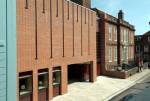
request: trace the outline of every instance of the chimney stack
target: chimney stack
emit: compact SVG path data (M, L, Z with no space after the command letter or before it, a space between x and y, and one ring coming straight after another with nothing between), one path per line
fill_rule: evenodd
M123 20L124 18L124 14L122 10L119 10L118 16L118 20L119 19Z

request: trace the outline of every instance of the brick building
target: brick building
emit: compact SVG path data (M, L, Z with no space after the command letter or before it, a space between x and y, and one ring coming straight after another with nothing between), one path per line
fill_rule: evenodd
M143 57L143 46L142 39L142 35L136 35L135 38L135 57L136 61L139 57Z
M125 63L126 64L133 64L134 60L134 26L125 21L124 22L123 16L124 16L122 11L121 10L118 14L118 18L112 16L102 11L95 8L92 10L95 10L97 13L97 66L98 75L102 74L107 75L109 75L116 76L111 73L106 71L115 71L119 68L117 67L120 66ZM122 74L117 74L120 75Z
M69 0L83 6L89 8L91 8L91 0Z
M17 95L18 101L43 101L52 99L53 97L61 94L65 94L67 91L67 85L75 79L79 81L89 81L93 82L96 81L96 40L96 13L86 8L76 4L70 1L62 0L17 0L17 61L18 83L18 91Z
M150 31L146 32L145 34L143 34L142 38L142 42L143 46L142 44L143 48L143 60L146 62L150 62Z
M140 57L143 58L144 63L145 62L149 62L150 60L150 31L147 32L142 35L139 35L135 36L135 51L136 57Z

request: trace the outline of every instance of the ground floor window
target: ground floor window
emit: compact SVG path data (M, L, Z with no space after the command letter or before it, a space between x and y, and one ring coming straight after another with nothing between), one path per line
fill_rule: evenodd
M38 92L39 96L38 101L46 101L47 100L48 101L48 80L49 82L48 77L48 69L41 69L43 70L39 70L38 73L38 87L39 91Z
M32 101L32 87L33 89L32 84L32 72L23 72L25 73L20 73L19 76L19 101L25 101L23 100L27 101L25 100L29 101Z
M61 68L59 67L54 67L53 70L53 95L54 97L61 94Z

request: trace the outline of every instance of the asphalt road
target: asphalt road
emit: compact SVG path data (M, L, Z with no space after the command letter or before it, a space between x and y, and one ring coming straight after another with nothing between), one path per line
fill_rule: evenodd
M150 75L148 75L147 78L142 81L143 82L138 83L132 87L120 94L108 101L150 101Z

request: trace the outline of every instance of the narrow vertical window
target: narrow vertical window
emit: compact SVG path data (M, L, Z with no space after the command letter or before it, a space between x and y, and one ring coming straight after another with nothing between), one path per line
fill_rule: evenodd
M108 51L109 55L109 62L112 62L112 47L109 47L109 53Z
M45 0L43 0L43 13L45 13Z
M115 25L114 29L115 33L114 31L115 37L115 41L117 41L117 27Z
M88 55L90 55L90 22L89 19L90 21L89 13L89 9L88 11Z
M77 6L77 23L78 21L78 4Z
M75 48L74 35L75 34L74 23L74 4L72 2L72 16L73 24L72 22L73 26L73 41L72 39L73 43L73 55L74 57L75 50L74 52Z
M91 24L93 27L93 12L91 12Z
M109 30L109 40L112 40L112 26L110 25L108 26Z
M68 21L69 19L69 1L67 3L68 5L68 9L67 7L68 11Z
M117 61L117 47L115 47L114 50L114 60Z
M86 23L86 7L85 9L85 25Z
M83 28L82 23L82 13L83 11L81 6L81 57L83 54L82 52L83 48L82 43L83 45L82 41L83 42L82 36L83 32L82 26Z
M25 0L25 9L28 9L28 0Z
M56 17L58 17L58 0L56 0Z

